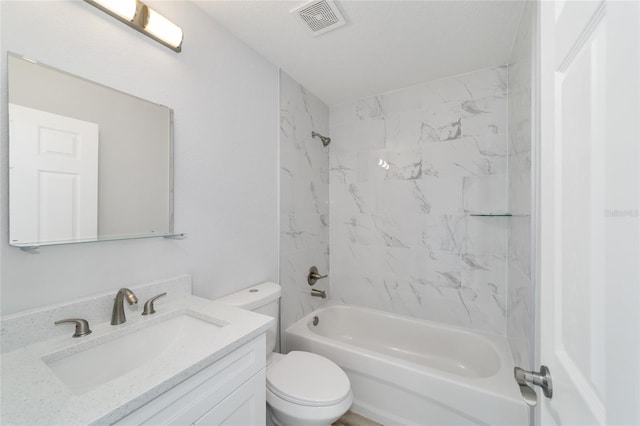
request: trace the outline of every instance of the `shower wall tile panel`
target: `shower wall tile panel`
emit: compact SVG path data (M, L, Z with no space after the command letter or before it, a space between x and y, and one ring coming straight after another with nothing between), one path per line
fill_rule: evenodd
M343 302L505 335L507 302L506 272L508 219L471 217L470 212L504 212L507 208L508 165L507 146L507 67L498 67L428 83L331 107L330 184L330 230L331 298Z
M535 13L535 2L526 2L517 36L511 54L508 78L509 88L508 111L509 123L508 146L508 208L515 216L510 220L508 230L508 274L509 290L507 302L507 334L515 364L524 368L533 369L530 353L533 346L533 284L531 262L532 242L531 197L532 122L531 118L532 84L532 31Z
M294 322L314 310L324 300L310 296L310 288L305 280L310 266L316 265L321 273L329 272L329 147L323 147L319 139L311 137L311 132L316 131L324 135L329 135L329 111L327 106L282 71L280 78L280 281L282 287L281 310L281 329L285 329ZM329 290L329 278L318 281L314 288Z

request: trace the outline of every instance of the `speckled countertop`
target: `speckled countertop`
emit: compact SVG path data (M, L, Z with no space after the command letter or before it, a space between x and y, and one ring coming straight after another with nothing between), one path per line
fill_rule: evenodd
M272 318L197 297L190 296L156 307L157 313L150 316L128 315L127 322L118 326L112 326L107 322L90 325L94 333L81 338L72 338L73 326L69 325L68 334L31 344L2 354L0 358L1 378L1 395L0 422L4 425L16 424L35 425L67 425L110 424L135 410L159 395L266 331L273 322ZM135 369L84 393L74 393L54 374L45 361L61 358L145 328L185 313L217 325L211 335L171 345Z

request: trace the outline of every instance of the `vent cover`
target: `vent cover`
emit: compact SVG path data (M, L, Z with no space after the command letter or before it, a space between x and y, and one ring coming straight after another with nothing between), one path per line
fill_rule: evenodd
M347 23L334 2L330 0L315 0L298 7L290 12L295 13L299 18L304 27L314 36L318 36L346 24Z

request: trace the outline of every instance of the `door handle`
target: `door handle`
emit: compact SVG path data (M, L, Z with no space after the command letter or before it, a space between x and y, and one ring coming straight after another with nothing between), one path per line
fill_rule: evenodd
M528 371L518 367L514 367L514 377L519 386L522 395L526 403L531 406L535 406L537 403L537 395L535 391L529 384L542 387L544 396L551 399L553 395L553 388L551 374L547 366L541 365L540 372Z

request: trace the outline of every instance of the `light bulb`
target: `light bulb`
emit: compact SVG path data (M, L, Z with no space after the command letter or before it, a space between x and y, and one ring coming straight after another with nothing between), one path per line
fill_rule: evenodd
M136 0L92 0L96 3L123 18L129 21L132 21L135 15L136 11Z
M183 37L183 33L182 29L152 9L148 7L148 20L145 26L145 30L172 46L177 48L181 45Z

